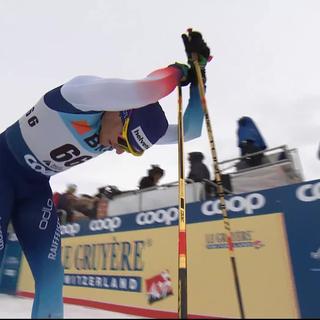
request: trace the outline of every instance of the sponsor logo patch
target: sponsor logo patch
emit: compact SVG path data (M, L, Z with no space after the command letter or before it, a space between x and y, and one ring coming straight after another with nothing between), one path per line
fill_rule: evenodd
M145 150L151 147L152 145L153 144L149 141L141 127L142 126L139 126L132 130L131 131L131 132L136 142L141 148L141 149Z

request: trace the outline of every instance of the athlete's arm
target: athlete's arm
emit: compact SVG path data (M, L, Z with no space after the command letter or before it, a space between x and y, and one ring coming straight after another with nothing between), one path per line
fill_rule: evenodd
M184 140L188 141L192 140L201 136L201 133L203 124L203 120L204 116L201 103L198 87L194 85L190 85L190 97L189 102L183 117L184 127ZM159 140L156 144L172 144L177 143L178 139L178 126L175 124L170 124L167 130L165 135L161 138Z
M77 109L81 111L118 111L142 107L155 102L171 93L179 83L183 73L177 68L171 66L157 70L149 74L146 78L139 80L108 79L92 76L78 76L66 83L61 88L61 93L63 98Z

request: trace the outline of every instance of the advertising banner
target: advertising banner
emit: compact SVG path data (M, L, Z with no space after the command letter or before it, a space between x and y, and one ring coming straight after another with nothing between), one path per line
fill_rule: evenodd
M320 305L317 301L317 289L320 285L320 234L317 229L320 224L320 181L311 182L227 197L227 206L229 215L245 315L251 318L299 318L320 316ZM152 317L172 317L177 315L178 301L178 249L178 211L177 206L156 210L76 223L62 226L63 241L62 260L65 268L64 289L64 296L80 303L114 310ZM188 312L195 317L210 317L229 318L240 317L238 301L222 217L217 198L201 202L187 204ZM20 292L33 292L32 278L24 258L19 285Z

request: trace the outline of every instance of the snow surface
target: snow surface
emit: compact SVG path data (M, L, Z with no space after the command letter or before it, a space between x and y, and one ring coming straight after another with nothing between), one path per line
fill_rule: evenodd
M15 319L19 318L22 319L31 318L31 311L32 307L33 299L14 296L2 294L0 294L0 319ZM67 319L137 319L137 317L130 315L118 313L92 308L68 304L64 304L64 317ZM139 316L138 319L142 319Z

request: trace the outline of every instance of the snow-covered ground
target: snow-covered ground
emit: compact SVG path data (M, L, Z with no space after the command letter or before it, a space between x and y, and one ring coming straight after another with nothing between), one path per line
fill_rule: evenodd
M32 307L33 299L0 294L0 319L9 319L18 318L22 319L31 318L31 311ZM69 304L64 304L64 317L67 319L132 319L137 319L136 316L129 315L91 308L73 305ZM140 319L142 317L138 317Z

